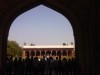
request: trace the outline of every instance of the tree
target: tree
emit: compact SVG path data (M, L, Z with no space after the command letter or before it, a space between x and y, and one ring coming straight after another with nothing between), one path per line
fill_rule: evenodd
M66 43L63 43L63 45L66 45Z
M72 45L75 43L71 42L71 46Z
M16 41L8 41L7 46L7 55L14 56L21 56L22 54L22 49L18 44Z

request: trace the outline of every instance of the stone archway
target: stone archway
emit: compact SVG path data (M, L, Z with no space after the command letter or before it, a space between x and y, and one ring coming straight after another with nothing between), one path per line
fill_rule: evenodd
M25 55L26 57L29 56L29 51L25 51Z
M68 56L72 56L72 51L70 50L68 50Z
M57 56L61 56L61 51L59 49L57 52Z
M52 52L52 56L56 56L57 55L55 50L53 51Z
M40 51L36 51L36 56L40 56Z
M31 56L35 56L35 52L33 51L31 51Z
M100 15L99 7L100 5L98 4L100 3L95 0L82 0L78 1L70 0L28 0L24 1L20 0L16 0L8 2L9 0L8 1L0 0L0 34L0 57L1 55L0 64L0 75L5 75L6 54L7 42L7 38L9 34L8 34L11 24L16 17L22 13L41 4L42 4L51 8L59 12L69 19L69 20L72 25L74 33L75 41L76 58L78 59L81 66L82 71L82 75L98 75L100 74L99 71L100 66L98 66L100 63L98 61L97 57L99 56L99 52L98 50L100 49L99 44L99 35L98 37L99 30L99 26L98 26L100 21L98 16Z
M36 2L34 1L34 2L32 2L32 4L30 5L31 2L28 3L26 3L26 6L24 5L25 3L24 2L22 6L19 5L15 7L19 7L19 8L12 9L14 10L8 13L9 15L6 15L5 20L6 20L6 23L4 22L3 25L6 25L4 26L3 35L4 38L2 39L3 40L3 46L2 47L3 47L3 49L5 49L5 51L2 52L3 56L2 60L1 60L2 62L0 62L5 65L5 63L4 62L6 61L6 47L7 47L7 37L8 37L9 29L10 29L10 26L14 19L19 15L22 13L36 6L37 6L41 4L45 5L45 6L50 7L51 9L53 9L61 13L61 14L63 14L64 16L67 17L69 20L71 16L69 15L73 13L69 10L69 8L67 9L68 11L67 12L65 8L63 8L63 4L59 5L59 1L58 1L58 5L55 4L53 4L53 2L52 1L46 1L44 2L44 1L42 2L40 1L39 3L37 0ZM63 12L61 10L65 10ZM74 20L77 20L77 19L74 19ZM74 15L74 12L73 15ZM72 21L70 20L70 21ZM33 5L33 6L32 6ZM53 6L52 5L53 5ZM74 22L73 23L74 23ZM4 46L4 47L3 46Z
M53 4L53 2L50 1L50 2L49 1L43 2L43 3L40 1L40 2L33 2L33 4L32 4L33 6L30 6L30 3L28 4L28 3L26 3L27 4L27 7L23 5L23 6L18 6L19 7L18 9L17 8L16 9L8 13L9 15L6 15L5 20L6 20L6 23L5 22L3 23L6 27L4 27L4 33L3 33L3 36L4 38L3 38L3 46L2 47L3 47L2 49L5 49L5 51L2 52L3 56L1 61L2 61L2 64L4 64L5 65L5 63L3 63L4 62L7 60L5 58L6 58L6 47L8 46L6 44L7 43L8 32L9 32L9 29L12 22L19 15L24 12L30 9L31 8L41 4L42 3L43 5L46 5L48 7L52 8L53 9L61 13L61 14L63 14L65 17L67 17L69 20L71 16L70 15L69 16L67 14L70 14L69 8L67 12L65 8L63 8L63 4L60 5ZM64 10L63 12L61 10ZM60 3L58 2L58 4ZM53 7L52 5L54 5ZM75 20L77 20L75 19ZM24 3L23 3L24 4ZM72 12L71 12L72 13ZM74 14L73 14L74 15ZM4 47L3 46L4 46Z
M50 49L49 51L48 49L46 52L46 55L50 55L51 53Z
M62 54L63 56L67 56L67 52L65 51L63 51Z
M44 56L45 55L45 51L41 51L41 55Z

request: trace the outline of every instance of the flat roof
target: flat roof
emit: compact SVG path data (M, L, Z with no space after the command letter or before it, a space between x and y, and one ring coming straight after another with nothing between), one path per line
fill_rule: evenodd
M39 45L41 46L37 45L35 46L24 46L21 48L75 48L74 45Z

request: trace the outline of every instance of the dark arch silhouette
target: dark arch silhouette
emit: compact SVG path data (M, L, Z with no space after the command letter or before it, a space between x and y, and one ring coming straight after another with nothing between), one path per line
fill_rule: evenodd
M40 56L40 51L36 51L36 56Z
M72 51L70 50L68 50L68 56L72 56Z
M52 56L56 56L56 51L52 51Z
M66 51L63 51L62 54L63 56L67 56L67 55Z
M29 56L29 51L25 51L25 56Z
M51 51L49 49L46 53L46 55L50 55L51 53Z
M77 59L79 56L79 60L82 68L82 74L80 75L89 75L93 74L95 75L99 74L100 75L99 68L100 67L99 65L100 63L98 62L99 52L98 50L100 50L99 43L99 35L98 37L99 29L99 17L100 13L99 8L100 6L99 1L93 0L82 0L78 1L70 0L27 0L23 1L19 0L13 1L15 0L9 0L8 4L7 1L8 0L1 0L0 3L1 8L0 6L1 11L0 16L1 14L0 35L0 47L1 53L0 51L1 56L0 69L0 75L5 75L5 69L6 57L7 41L9 29L14 19L22 13L28 10L33 7L34 8L36 6L40 4L44 4L53 9L60 12L61 13L65 16L67 17L68 16L73 28L74 32L75 40L75 45L76 55ZM86 8L85 10L80 8ZM79 12L81 10L84 12ZM71 4L72 3L74 4ZM8 14L5 14L6 13Z
M38 1L38 0L33 2L33 4L28 4L27 6L23 7L17 11L15 10L16 12L12 13L13 15L9 21L10 23L9 23L7 30L9 32L9 29L10 29L11 24L15 18L16 19L17 16L21 15L23 13L33 8L35 8L36 6L43 5L50 8L62 14L63 16L65 16L67 20L68 19L70 22L71 23L73 29L74 28L73 24L75 23L71 19L73 19L72 16L70 16L70 14L73 14L77 19L74 19L74 20L79 20L77 17L77 16L74 15L74 13L72 13L72 10L70 10L70 8L67 9L69 11L64 11L63 12L61 11L63 8L61 9L61 8L59 8L59 6L57 6L54 3L52 7L52 2L46 1L45 0ZM58 2L59 3L59 1ZM77 28L75 27L75 28ZM71 12L71 13L70 12ZM74 30L74 29L73 30Z
M42 56L45 55L45 51L41 51L41 54Z
M59 49L57 52L58 57L59 56L61 56L61 51Z
M11 24L15 18L26 11L39 5L42 4L46 6L51 8L52 9L57 11L62 14L68 19L69 19L69 20L72 25L73 29L75 33L76 34L73 34L77 36L77 34L81 34L77 32L79 31L78 27L79 28L78 26L82 25L81 24L79 21L77 14L76 16L74 12L73 14L73 11L68 7L65 8L67 9L63 8L63 4L59 1L56 1L56 4L54 2L46 0L45 1L43 0L35 0L37 1L33 0L33 2L29 1L31 2L26 2L25 5L20 6L22 5L17 6L15 6L19 8L17 9L18 8L13 9L13 12L8 12L9 16L7 16L6 22L7 20L6 24L4 21L4 26L5 24L4 28L5 27L3 31L3 35L1 35L5 38L2 39L2 44L3 44L2 48L2 52L3 50L2 54L3 58L2 57L2 62L5 66L6 56L6 51L3 51L4 50L8 49L7 48L7 44L6 46L7 42L8 33L11 25ZM77 41L79 39L76 38L75 40ZM81 35L80 35L77 37L81 37ZM77 55L76 53L76 57L79 57ZM59 5L56 5L57 3ZM78 47L79 46L75 47L78 48Z
M31 56L35 56L35 52L33 51L31 51Z

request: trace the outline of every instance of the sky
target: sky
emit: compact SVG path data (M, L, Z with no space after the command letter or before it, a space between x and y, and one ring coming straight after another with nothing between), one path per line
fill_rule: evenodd
M32 43L36 45L62 45L63 43L70 44L72 41L74 44L74 39L72 27L70 23L67 19L66 17L65 17L61 14L45 6L41 5L38 6L27 11L16 18L11 25L9 32L8 40L12 40L17 42L20 46L23 46L23 43L26 43L26 45L30 45Z

